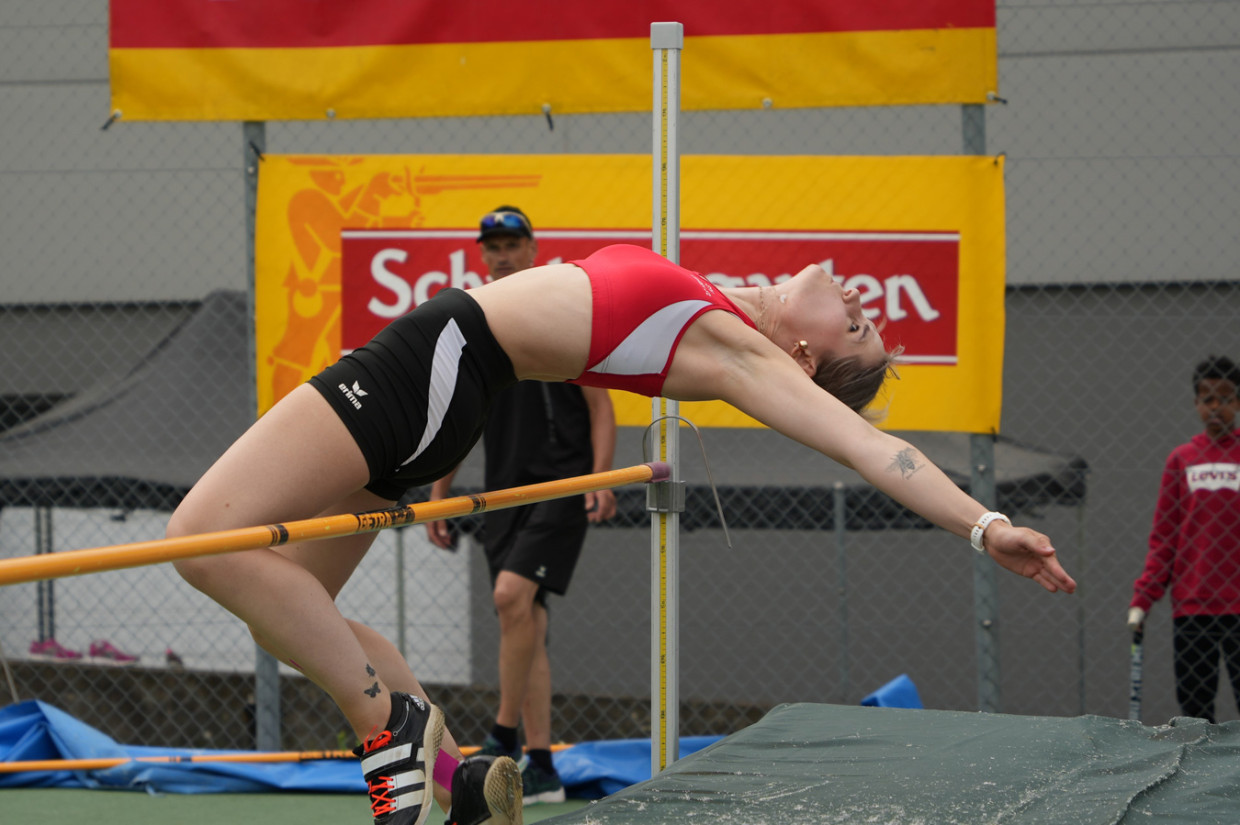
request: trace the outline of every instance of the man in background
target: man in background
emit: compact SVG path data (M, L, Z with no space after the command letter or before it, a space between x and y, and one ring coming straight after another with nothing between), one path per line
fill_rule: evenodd
M547 593L565 595L584 542L588 524L611 518L615 512L614 492L607 490L484 514L484 546L493 585L493 597L500 624L499 665L500 703L495 722L481 753L521 758L518 725L524 725L527 759L522 765L525 804L563 801L566 794L551 759L551 671L546 645L548 629ZM560 383L521 381L496 397L483 436L486 490L495 490L611 470L616 434L614 411L607 390ZM491 279L508 277L534 265L538 247L529 219L519 208L504 205L483 216L477 241ZM453 539L446 520L427 523L429 540L441 548L451 548ZM448 497L454 472L431 485L431 500Z

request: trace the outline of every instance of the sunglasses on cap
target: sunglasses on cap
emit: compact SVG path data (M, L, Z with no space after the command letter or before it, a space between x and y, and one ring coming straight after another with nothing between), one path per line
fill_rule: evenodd
M481 219L479 241L490 234L505 233L513 233L527 237L532 237L532 230L528 221L524 216L518 213L509 211L490 212Z

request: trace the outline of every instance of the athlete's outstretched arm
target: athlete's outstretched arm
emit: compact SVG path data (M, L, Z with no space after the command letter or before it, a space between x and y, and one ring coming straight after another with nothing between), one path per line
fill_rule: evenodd
M749 336L744 347L729 346L715 355L712 375L708 348L686 352L674 385L687 396L702 397L706 386L718 388L717 396L770 427L859 472L870 483L910 509L957 536L966 537L987 509L964 492L909 442L879 430L812 382L797 363L768 342ZM1076 584L1063 569L1048 538L1035 531L994 521L985 529L984 542L988 554L1003 567L1035 581L1050 591L1074 592Z

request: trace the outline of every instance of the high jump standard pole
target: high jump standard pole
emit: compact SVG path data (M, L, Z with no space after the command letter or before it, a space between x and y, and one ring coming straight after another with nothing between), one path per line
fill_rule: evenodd
M631 484L658 481L669 478L668 464L657 461L620 469L501 490L360 513L334 515L291 522L111 546L0 560L0 586L136 567L187 558L278 546L291 542L326 539L502 509Z
M652 401L652 420L658 422L658 435L654 457L670 466L670 478L649 488L647 509L652 511L652 597L651 602L652 636L651 658L652 706L651 767L653 776L678 759L679 728L678 651L679 513L684 510L684 484L680 481L678 431L678 401L656 397ZM679 263L679 158L677 125L680 103L680 54L683 49L683 24L675 22L651 23L651 46L653 53L653 250L675 263Z

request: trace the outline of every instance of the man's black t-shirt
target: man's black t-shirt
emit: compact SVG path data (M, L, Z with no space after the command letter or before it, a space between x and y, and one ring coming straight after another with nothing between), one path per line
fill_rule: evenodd
M493 490L587 474L593 470L593 460L589 411L581 388L571 384L534 381L521 381L501 392L495 399L484 432L486 487Z

